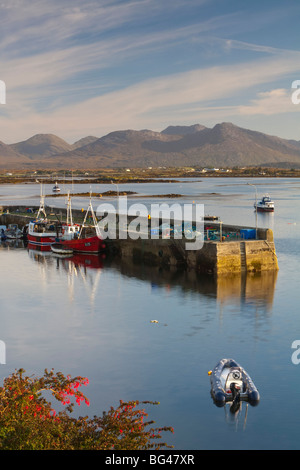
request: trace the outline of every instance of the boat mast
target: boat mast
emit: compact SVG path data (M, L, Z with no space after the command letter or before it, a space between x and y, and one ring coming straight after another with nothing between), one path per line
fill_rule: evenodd
M93 209L91 200L92 196L92 193L90 189L90 200L88 208L86 212L84 220L81 226L79 237L80 237L83 229L83 227L91 227L91 226L95 228L97 236L100 237L100 231L96 217ZM86 225L85 225L89 211L91 212L92 217L93 221L93 225L88 224Z
M37 218L39 218L41 212L43 214L46 219L47 217L44 204L45 196L43 193L42 185L41 183L41 187L40 202L40 206L37 214Z
M73 225L72 213L71 204L70 192L68 190L67 205L67 225Z

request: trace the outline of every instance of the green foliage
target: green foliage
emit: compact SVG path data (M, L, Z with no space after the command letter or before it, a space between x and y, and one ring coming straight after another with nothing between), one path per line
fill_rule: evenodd
M85 417L74 418L69 415L74 409L75 403L80 406L83 402L89 407L89 401L81 391L81 387L88 384L88 379L81 377L65 377L61 372L45 371L43 377L27 377L23 369L19 369L3 381L3 385L0 389L0 450L77 450L81 449L92 450L125 450L158 449L169 446L161 441L161 432L174 430L170 427L156 428L151 427L154 421L146 421L148 415L144 409L139 409L139 404L159 404L152 402L145 402L131 401L126 403L121 401L116 409L112 407L100 417L89 418ZM52 404L45 397L49 393L66 408L57 413L52 407Z

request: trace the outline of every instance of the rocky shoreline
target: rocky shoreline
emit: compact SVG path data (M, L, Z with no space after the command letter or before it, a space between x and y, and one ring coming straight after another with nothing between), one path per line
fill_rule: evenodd
M199 178L203 179L208 178L225 178L248 177L264 178L275 177L300 178L300 169L250 167L248 168L212 169L180 168L158 168L144 169L140 168L130 169L109 169L78 171L68 170L63 172L59 170L38 170L34 172L27 170L2 170L0 173L0 184L51 184L72 181L77 184L123 184L146 183L156 183L161 180L167 183L178 183L180 179L185 178L189 179L194 178L199 182ZM180 183L185 183L181 179Z

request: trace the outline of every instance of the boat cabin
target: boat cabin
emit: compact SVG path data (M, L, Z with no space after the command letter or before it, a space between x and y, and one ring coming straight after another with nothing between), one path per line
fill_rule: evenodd
M30 221L29 224L28 229L28 233L32 234L36 234L51 233L51 234L56 235L58 231L58 227L52 222L48 222L44 220L39 220L37 221Z
M80 225L74 224L72 225L66 224L65 223L62 227L62 239L65 240L69 240L79 238L80 230Z

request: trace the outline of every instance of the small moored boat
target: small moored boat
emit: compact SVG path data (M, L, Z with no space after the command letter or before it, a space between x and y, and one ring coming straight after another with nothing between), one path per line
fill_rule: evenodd
M60 243L54 243L50 245L51 251L57 254L60 254L69 255L73 254L73 249L70 248Z
M59 187L57 182L56 182L52 189L53 192L56 193L60 192L60 187Z
M7 228L4 232L6 238L9 239L19 239L23 237L23 233L22 230L20 230L17 224L9 224Z
M254 204L254 208L259 212L274 212L274 210L275 206L274 201L272 201L269 195L264 195L260 201L255 203Z
M241 401L246 401L250 403L250 405L255 406L260 402L260 395L249 374L233 359L221 359L212 371L208 373L210 377L211 385L211 393L215 404L219 407L223 407L227 402L231 402L235 405Z
M214 221L219 220L219 216L207 215L204 216L204 221Z

